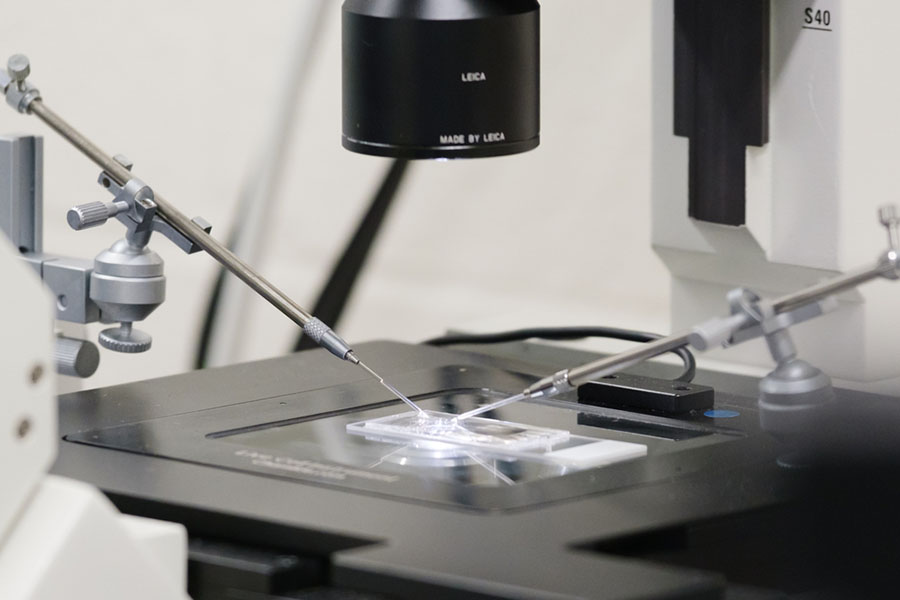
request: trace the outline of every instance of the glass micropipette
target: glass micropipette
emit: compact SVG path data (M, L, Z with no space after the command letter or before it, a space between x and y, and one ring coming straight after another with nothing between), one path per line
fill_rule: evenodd
M523 392L479 407L463 413L455 417L458 422L496 409L522 400L526 398L542 397L543 393L539 391L533 394L527 395Z
M360 360L356 363L378 380L381 385L390 391L401 400L418 412L423 414L426 412L392 385L384 380L384 378L379 375L373 370Z

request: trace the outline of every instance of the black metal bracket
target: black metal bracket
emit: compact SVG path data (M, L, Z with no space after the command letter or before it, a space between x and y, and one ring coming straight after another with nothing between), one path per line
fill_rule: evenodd
M736 226L745 224L746 206L746 146L764 146L768 140L769 63L770 33L770 0L674 0L674 134L690 138L689 214L692 218L714 223Z

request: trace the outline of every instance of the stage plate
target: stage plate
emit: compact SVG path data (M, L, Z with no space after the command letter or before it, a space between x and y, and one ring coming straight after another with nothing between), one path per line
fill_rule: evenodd
M677 458L684 452L732 439L742 434L673 421L664 424L650 417L610 418L606 409L569 402L520 402L485 416L514 423L569 432L570 438L606 444L619 450L614 460L602 462L571 448L571 439L559 444L558 460L500 455L487 449L457 447L451 444L414 443L348 433L347 425L402 414L409 409L366 380L295 394L256 399L237 404L66 435L67 441L274 477L451 508L471 510L518 509L663 480L677 470L682 475L691 463ZM410 373L399 384L425 410L458 414L522 388L531 378L493 369L449 366ZM654 468L646 468L644 453L655 457Z

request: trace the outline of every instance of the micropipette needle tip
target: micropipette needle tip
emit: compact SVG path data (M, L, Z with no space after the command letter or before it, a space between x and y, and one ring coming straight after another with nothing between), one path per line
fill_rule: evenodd
M356 363L370 373L375 378L379 381L379 383L395 395L401 400L418 412L423 413L425 411L408 398L392 385L388 383L377 373L360 360Z
M526 394L527 393L522 392L488 404L486 404L458 415L457 420L462 421L467 419L496 409L531 397L537 397L543 394L541 393Z

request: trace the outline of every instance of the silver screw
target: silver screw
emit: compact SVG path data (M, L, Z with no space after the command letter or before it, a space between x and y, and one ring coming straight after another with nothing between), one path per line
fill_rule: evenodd
M895 250L900 249L900 213L895 205L885 205L879 208L879 222L887 229L890 247Z
M37 384L42 378L44 374L44 369L42 364L38 363L33 366L30 372L29 377L32 384Z
M101 225L105 223L111 216L116 214L116 208L113 204L109 204L99 201L93 202L75 206L68 211L66 216L67 222L71 228L77 231L84 229Z
M16 83L19 91L25 91L24 83L30 72L30 61L24 54L15 54L8 59L7 70L10 76Z
M16 435L19 439L23 439L30 433L32 426L31 421L27 418L23 418L18 422L16 429Z

